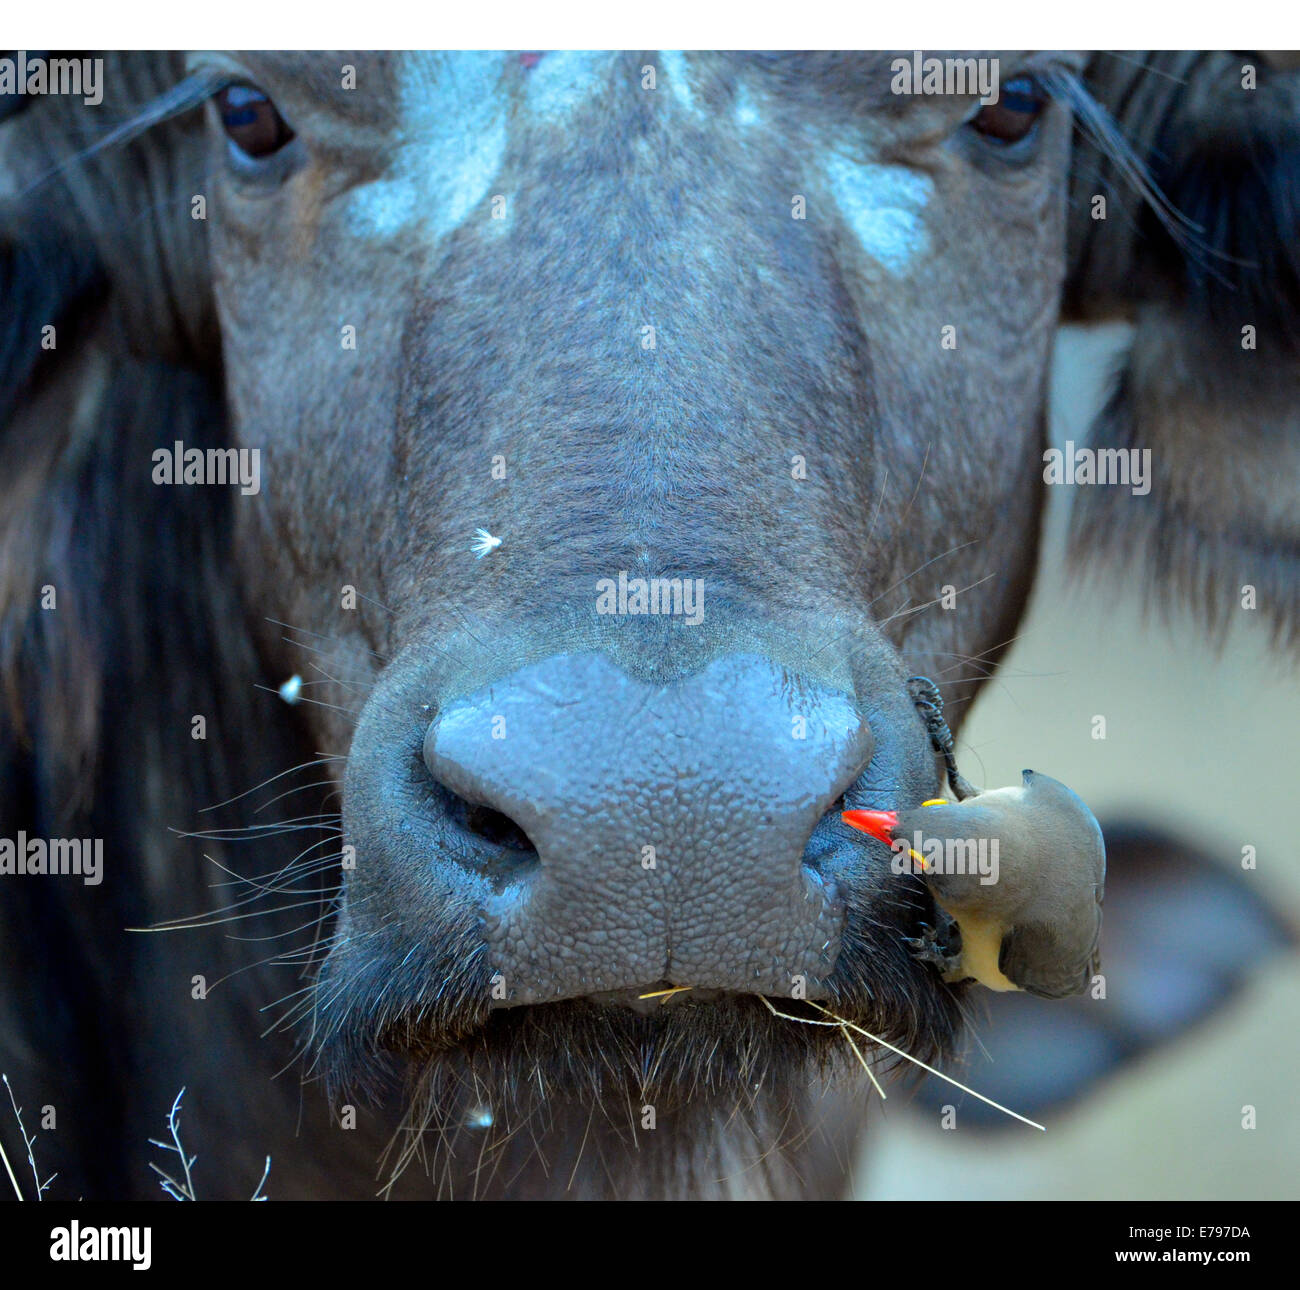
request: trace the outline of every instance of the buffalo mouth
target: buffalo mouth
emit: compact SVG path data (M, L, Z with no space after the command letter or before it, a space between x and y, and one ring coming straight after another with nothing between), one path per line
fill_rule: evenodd
M638 1169L653 1173L652 1159L676 1140L706 1144L723 1124L748 1124L758 1157L809 1109L815 1122L835 1114L839 1096L826 1096L839 1077L856 1101L871 1095L858 1060L870 1061L877 1080L885 1080L902 1059L858 1037L856 1053L839 1029L810 1003L725 991L691 990L647 1000L630 991L494 1010L479 1025L452 1041L444 1035L405 1033L387 1076L393 1081L384 1100L400 1116L384 1166L391 1184L417 1159L435 1181L452 1175L458 1161L518 1164L539 1136L555 1129L564 1141L585 1142L589 1134L612 1150L637 1152ZM955 1034L958 1019L952 994L932 986L904 1000L882 982L853 1006L837 998L833 1008L922 1061L938 1061ZM659 1126L665 1134L643 1132Z
M811 1001L661 980L547 1002L491 1007L482 1004L483 992L466 993L453 1011L431 1009L422 999L374 1025L380 999L357 995L350 1025L335 1032L317 1058L331 1090L386 1101L391 1093L455 1119L485 1106L502 1122L519 1122L542 1106L569 1103L615 1109L652 1104L665 1108L708 1105L731 1106L762 1091L777 1097L798 1096L812 1079L862 1071L843 1030L827 1022L828 1010L928 1063L950 1050L959 1027L958 995L915 959L905 943L935 916L933 902L922 882L892 875L891 900L882 904L880 891L847 887L848 916L839 961L819 1000ZM867 1058L887 1069L902 1060L858 1037Z
M735 993L714 988L699 988L678 984L665 979L624 990L602 991L580 997L580 1000L600 1007L627 1008L642 1016L653 1016L662 1009L682 1005L687 994L692 994L694 1003L711 1004L728 997L738 997Z

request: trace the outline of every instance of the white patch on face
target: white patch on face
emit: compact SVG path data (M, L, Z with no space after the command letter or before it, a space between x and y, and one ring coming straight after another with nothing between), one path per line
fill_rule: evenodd
M575 51L557 51L545 54L527 74L526 105L535 116L547 120L559 120L596 96L608 85L614 56L607 52Z
M760 123L761 116L747 85L742 82L737 86L733 110L735 123L743 128L750 128Z
M685 56L682 51L664 50L659 52L659 61L664 85L683 107L693 112L696 108L694 94L690 83Z
M355 189L348 199L348 216L355 220L363 234L379 238L389 237L413 225L423 225L437 242L461 225L470 214L490 197L506 151L506 98L499 84L507 55L474 51L421 55L408 55L403 61L399 85L398 108L400 124L393 163L385 177Z
M826 171L835 200L865 252L892 273L901 275L929 247L923 212L934 193L933 181L927 176L906 167L857 162L841 153L832 153L826 161Z

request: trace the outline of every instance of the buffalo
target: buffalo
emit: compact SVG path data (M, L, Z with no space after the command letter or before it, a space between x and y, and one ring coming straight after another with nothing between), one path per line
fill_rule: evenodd
M30 1105L54 1110L41 1164L87 1198L157 1195L144 1156L179 1088L201 1196L250 1196L270 1155L272 1196L836 1196L863 1126L865 1074L831 1015L927 1062L954 1050L972 987L945 982L913 949L936 915L925 884L842 824L839 813L933 800L945 770L911 678L934 678L953 732L1017 631L1034 579L1045 493L1058 470L1080 482L1072 548L1079 567L1132 565L1221 631L1246 596L1284 650L1297 639L1300 82L1283 60L1241 54L476 53L105 55L91 96L17 91L0 100L0 835L84 844L87 872L46 864L0 874L0 1063ZM1048 370L1061 323L1128 319L1134 338L1089 446L1045 461Z

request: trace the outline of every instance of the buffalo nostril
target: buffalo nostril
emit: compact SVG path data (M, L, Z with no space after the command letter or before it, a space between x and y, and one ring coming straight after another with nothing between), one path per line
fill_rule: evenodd
M523 829L505 814L483 805L468 802L453 794L449 794L452 800L449 807L448 815L462 830L498 847L526 854L536 854L536 848Z
M443 837L449 853L461 864L489 879L498 892L521 879L539 863L540 857L532 841L521 827L507 815L483 804L468 801L444 786L438 785L438 799L442 817Z
M479 794L483 787L478 776L461 774L461 768L454 763L438 763L432 753L438 726L435 721L428 729L422 751L422 761L435 786L443 819L468 842L475 853L492 853L510 869L521 863L537 862L538 849L523 827L508 814L487 804Z

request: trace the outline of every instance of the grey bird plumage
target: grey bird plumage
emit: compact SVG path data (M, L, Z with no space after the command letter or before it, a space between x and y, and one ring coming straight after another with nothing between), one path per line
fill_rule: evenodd
M1099 968L1099 942L1105 871L1105 846L1096 818L1077 794L1053 778L1025 769L1022 785L986 791L961 801L900 812L893 836L914 845L919 836L933 859L923 875L937 903L961 932L961 951L937 950L931 938L922 951L941 966L948 981L972 978L994 989L1020 989L1053 999L1083 992ZM953 859L977 854L985 858L980 868ZM990 874L989 857L996 857L996 871Z

